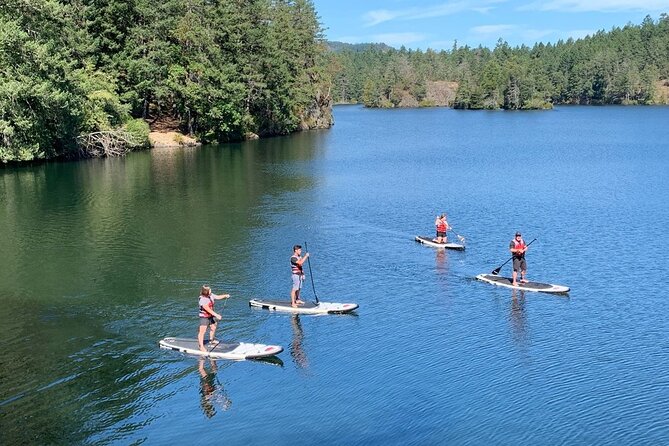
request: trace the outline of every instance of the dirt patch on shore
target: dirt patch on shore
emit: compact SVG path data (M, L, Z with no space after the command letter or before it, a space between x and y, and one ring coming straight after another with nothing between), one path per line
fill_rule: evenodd
M197 140L181 133L173 131L165 132L159 132L155 131L150 133L149 134L149 139L153 147L168 147L191 146L196 146L201 144Z
M669 79L664 79L656 82L655 86L656 88L654 102L660 104L669 104Z

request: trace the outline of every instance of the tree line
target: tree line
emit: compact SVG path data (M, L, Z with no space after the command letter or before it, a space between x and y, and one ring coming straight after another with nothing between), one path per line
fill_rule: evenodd
M525 45L512 47L500 39L494 48L460 46L456 43L450 51L393 49L382 45L332 45L328 64L333 80L333 95L335 102L346 103L357 102L369 107L382 107L447 105L463 109L531 109L550 108L554 104L640 104L667 103L669 87L669 16L663 13L656 22L648 15L640 25L629 24L621 28L615 27L607 32L602 31L578 40L570 39L552 44L538 43L531 47Z
M254 134L260 136L284 134L301 129L330 126L332 122L328 72L324 68L325 47L320 24L311 0L4 0L0 5L0 158L3 162L86 155L86 141L105 140L89 136L101 133L116 140L120 145L141 147L147 143L148 124L158 125L166 123L205 142L242 140Z

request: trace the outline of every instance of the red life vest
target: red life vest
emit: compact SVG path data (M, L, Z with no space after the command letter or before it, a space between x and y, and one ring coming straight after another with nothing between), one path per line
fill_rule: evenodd
M291 272L292 274L303 275L303 266L297 263L296 262L299 261L299 257L295 255L294 255L292 256L291 257ZM295 262L292 261L295 259Z
M213 312L214 310L214 300L211 296L199 296L198 300L200 297L205 297L209 299L209 303L205 305L207 308ZM213 317L211 313L207 312L201 304L200 306L200 310L199 317Z
M514 247L514 249L522 249L526 248L526 245L523 239L521 238L520 242L515 239L513 239ZM514 253L514 256L518 256L519 257L524 255L524 251L523 253Z
M440 219L437 224L437 231L440 232L446 232L447 230L447 225L445 221Z

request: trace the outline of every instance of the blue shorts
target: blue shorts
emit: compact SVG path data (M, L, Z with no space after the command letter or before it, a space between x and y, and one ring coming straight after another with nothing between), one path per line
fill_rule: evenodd
M303 280L303 275L293 274L291 275L292 283L292 290L295 291L300 291Z

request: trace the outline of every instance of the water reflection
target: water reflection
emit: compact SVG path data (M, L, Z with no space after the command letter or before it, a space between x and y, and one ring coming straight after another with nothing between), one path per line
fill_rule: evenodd
M528 341L528 328L526 308L525 291L513 289L512 291L512 295L509 318L511 325L512 336L515 342L522 346L526 345Z
M231 407L232 402L224 391L223 387L217 377L218 368L215 360L209 358L208 361L210 365L209 371L205 367L206 358L199 358L198 369L200 376L200 402L203 412L207 418L212 418L216 413L217 408L227 411Z
M442 274L446 274L448 271L448 265L446 251L445 249L436 249L436 269L438 273Z
M290 351L291 356L296 366L301 369L308 369L308 360L302 346L303 338L304 337L299 315L294 313L291 318L291 322L293 334Z

